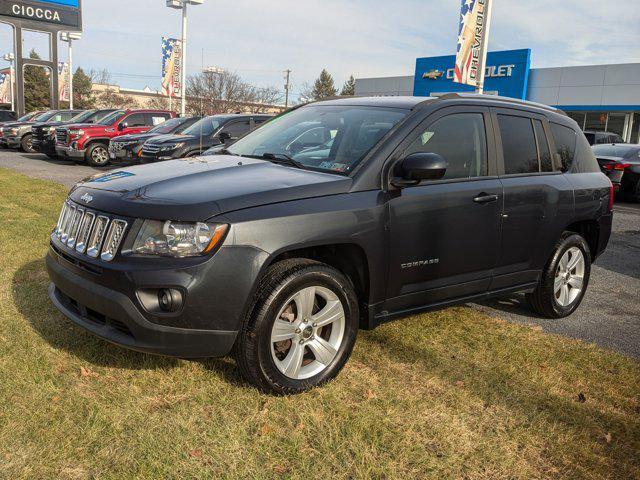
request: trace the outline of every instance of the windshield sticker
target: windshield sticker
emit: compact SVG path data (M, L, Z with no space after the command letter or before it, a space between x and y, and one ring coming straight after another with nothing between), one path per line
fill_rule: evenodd
M346 171L349 167L347 164L337 163L332 163L330 169L334 171L342 172Z
M121 178L127 178L125 177L135 176L135 174L127 171L122 171L124 172L119 172L99 175L88 180L87 183L104 183Z
M320 162L319 168L326 169L332 169L332 167L333 163L331 162L325 161L321 163Z

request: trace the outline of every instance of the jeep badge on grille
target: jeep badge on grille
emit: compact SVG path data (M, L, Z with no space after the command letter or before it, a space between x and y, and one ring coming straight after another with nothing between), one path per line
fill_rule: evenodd
M85 193L80 199L86 203L88 204L92 202L93 198L92 196L87 193Z

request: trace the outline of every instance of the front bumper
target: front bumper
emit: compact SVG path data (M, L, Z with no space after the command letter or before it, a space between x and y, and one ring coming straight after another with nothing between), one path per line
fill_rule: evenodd
M154 259L153 265L147 265L151 259L119 258L110 265L74 254L52 237L52 245L45 261L51 282L49 296L56 307L76 324L112 343L137 351L181 358L201 358L225 356L230 352L236 338L258 274L256 267L267 259L263 251L239 247L222 249L203 263L188 262L177 265L164 259ZM142 288L158 288L175 287L185 292L185 305L179 313L161 318L146 311L141 304L137 292Z
M50 155L56 154L55 141L45 138L46 139L37 138L32 139L32 147L37 151L44 154L52 154Z
M85 149L79 150L75 149L70 146L56 144L55 150L58 155L71 158L84 158L85 153Z

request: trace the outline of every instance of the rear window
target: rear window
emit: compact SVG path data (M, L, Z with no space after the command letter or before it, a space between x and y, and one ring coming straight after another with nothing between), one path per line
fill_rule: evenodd
M593 147L593 151L596 156L603 156L618 157L623 158L632 153L634 148L629 146L615 145L598 145Z
M556 148L561 160L562 170L564 172L568 171L572 165L575 157L577 136L575 131L568 127L554 123L550 123L550 127L554 140Z

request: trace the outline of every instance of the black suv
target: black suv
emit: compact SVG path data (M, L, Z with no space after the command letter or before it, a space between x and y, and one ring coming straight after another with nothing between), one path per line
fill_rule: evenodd
M31 143L33 150L44 154L53 159L58 158L56 150L56 128L68 124L73 124L77 123L90 124L96 123L108 115L115 111L115 109L94 109L92 110L80 111L77 115L69 119L63 120L38 123L31 127L33 137Z
M145 142L142 148L140 157L143 162L149 162L169 160L196 156L201 154L212 147L222 145L236 140L272 117L268 115L231 114L229 115L216 115L203 118L180 134L176 135L153 138Z
M302 106L284 114L214 155L116 170L90 178L72 189L53 232L46 262L51 280L50 299L65 315L94 334L131 349L185 358L224 356L233 351L243 377L261 389L282 394L296 393L334 378L349 357L359 328L370 329L384 322L429 309L523 291L533 311L550 318L567 317L579 307L588 286L591 264L605 249L611 233L613 192L578 125L559 111L539 105L497 97L453 94L439 98L405 97L339 99ZM314 133L316 145L294 146L289 132L299 126Z
M144 133L124 135L112 138L109 144L109 155L110 163L126 163L135 161L139 161L143 144L149 139L164 136L171 139L175 135L180 134L202 118L200 117L181 117L167 120Z

